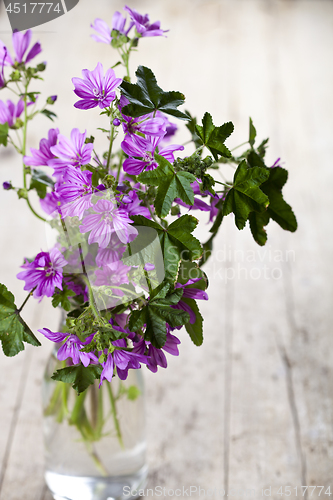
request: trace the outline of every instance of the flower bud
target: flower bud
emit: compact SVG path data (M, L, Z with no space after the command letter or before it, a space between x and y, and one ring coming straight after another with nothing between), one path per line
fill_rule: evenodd
M113 121L113 125L117 127L121 124L120 120L117 118L116 117Z
M57 96L55 95L51 96L48 97L46 102L48 103L46 104L53 105L57 99Z
M3 189L8 190L9 190L13 189L13 187L10 181L7 181L3 182Z

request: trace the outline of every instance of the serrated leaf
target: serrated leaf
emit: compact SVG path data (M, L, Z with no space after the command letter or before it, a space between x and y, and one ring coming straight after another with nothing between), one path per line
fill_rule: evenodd
M158 188L154 204L158 217L165 217L170 211L173 202L175 198L179 198L187 204L192 206L194 203L194 193L191 185L196 179L194 175L188 172L181 171L176 173L171 163L162 156L158 155L154 155L157 161L159 166L153 170L143 172L138 176L138 180L142 183L151 186L155 186Z
M174 91L164 92L158 85L155 77L152 71L148 68L140 65L136 71L137 81L135 85L124 80L120 86L123 95L129 100L129 104L122 108L122 113L127 116L136 117L155 112L159 110L163 112L185 120L190 120L189 116L176 108L185 102L185 97L182 93Z
M54 380L72 384L73 389L79 394L85 391L89 385L93 384L96 379L100 378L103 369L101 365L89 365L85 367L81 364L79 365L75 365L58 370L50 377Z
M190 215L186 214L176 220L166 229L155 222L148 219L142 216L133 216L134 226L146 226L154 228L158 232L164 259L165 275L165 279L170 282L175 282L178 272L179 265L181 258L195 260L199 259L202 253L201 243L191 234L196 227L198 222L196 218Z
M182 299L193 311L196 317L196 320L194 324L190 323L191 322L186 323L185 327L190 336L193 343L197 346L202 345L203 341L203 319L201 315L197 304L195 300L187 297Z
M65 286L64 285L63 290L56 288L55 294L53 295L52 302L52 306L54 307L58 307L59 305L66 311L70 311L70 310L72 306L68 298L71 297L75 296L75 292L69 289Z
M195 129L201 141L210 151L214 157L217 162L218 155L228 158L232 156L231 153L224 143L226 139L230 136L234 129L232 122L228 122L217 128L213 123L212 118L210 114L206 112L202 120L202 126L196 125Z
M29 343L35 346L40 346L41 344L21 317L15 304L15 300L13 294L9 292L5 285L0 284L0 337L4 354L10 357L17 355L20 351L24 350L24 346L23 342Z
M0 124L0 145L3 144L1 145L7 146L8 136L9 129L8 122L4 123L6 124Z
M129 322L129 328L136 331L146 323L145 339L150 341L155 347L160 348L165 344L167 331L166 326L167 323L174 328L174 327L183 325L189 321L189 314L186 312L178 309L174 309L169 306L176 305L182 297L183 289L181 288L175 290L163 298L164 292L161 299L159 294L150 300L147 305L140 310L132 311ZM165 287L161 289L165 290Z
M233 186L228 193L223 205L223 215L227 215L233 212L235 215L235 222L238 229L243 229L245 225L249 215L253 211L264 211L269 202L268 198L259 187L262 184L269 178L269 170L264 168L258 167L248 168L246 160L243 160L238 167L234 175Z
M269 205L267 209L269 216L279 224L284 229L293 232L297 230L297 220L289 204L287 204L283 198L282 189L288 178L288 171L281 167L276 167L269 169L269 178L261 187L262 191L269 197Z
M255 212L251 212L249 216L250 227L254 240L261 246L265 245L267 238L267 234L264 228L269 222L270 218L267 210L261 213Z
M249 119L249 143L251 146L252 147L254 146L255 140L257 134L256 129L253 124L251 117Z

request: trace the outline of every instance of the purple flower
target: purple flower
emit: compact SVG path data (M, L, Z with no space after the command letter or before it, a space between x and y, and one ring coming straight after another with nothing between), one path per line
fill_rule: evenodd
M282 166L281 162L281 158L279 157L274 163L271 167L271 168L280 167Z
M122 81L120 78L116 78L114 70L110 68L106 72L105 77L102 64L99 62L94 70L90 71L86 69L82 70L83 79L79 78L72 78L72 81L75 87L74 91L77 96L82 98L74 104L75 107L84 110L93 108L99 106L101 109L109 107L111 103L116 97L115 89L119 86Z
M149 271L151 271L155 269L155 265L151 263L147 262L144 267L144 270Z
M48 132L48 139L42 138L39 144L39 149L30 148L32 156L31 157L27 156L24 157L24 161L25 165L36 167L34 166L47 166L49 161L55 158L54 154L51 151L51 147L56 145L59 134L59 129L50 129Z
M99 248L96 257L96 263L98 267L107 266L116 262L120 261L125 250L126 250L126 246L120 241L116 234L112 232L109 244L106 248Z
M99 200L94 206L95 214L90 214L85 217L81 226L80 227L80 232L85 233L91 231L87 242L90 244L97 242L101 248L106 248L110 241L112 233L116 233L119 239L123 243L129 243L138 235L137 230L130 225L134 222L128 217L127 212L122 209L118 209L116 205L110 201L106 200Z
M31 291L35 289L33 293L34 298L43 298L44 296L51 297L54 293L56 287L62 290L62 279L63 271L62 269L67 263L58 249L54 248L49 252L40 252L36 257L32 263L27 261L21 267L25 269L25 270L17 274L17 278L25 281L25 285L24 290Z
M56 183L55 190L61 202L61 213L63 218L68 216L72 217L76 216L82 219L84 212L92 206L91 198L93 190L91 180L93 174L89 171L82 171L73 167L69 167L66 171L61 181Z
M166 125L167 121L162 114L158 111L159 115L155 117L151 114L146 115L134 118L126 115L121 114L124 120L123 125L123 129L126 134L133 134L138 132L146 135L159 136L165 137L166 133ZM129 103L128 99L122 95L119 101L119 109L122 113L122 108Z
M27 64L29 62L41 52L41 46L39 42L35 43L26 56L25 60L23 60L26 53L30 44L32 36L32 30L28 30L24 33L19 31L15 31L12 37L12 41L15 54L15 59L13 60L8 51L5 45L0 40L0 61L2 61L5 66L14 65L14 62L23 63Z
M128 274L131 268L127 266L120 260L110 263L101 269L97 269L95 272L95 277L94 286L108 286L112 290L113 286L119 287L123 284L129 284ZM113 294L120 296L124 296L124 291L114 287Z
M57 354L58 359L61 361L68 359L70 357L75 365L79 364L80 360L86 368L90 363L98 364L98 359L93 352L86 353L80 351L82 348L91 342L95 334L96 333L91 334L83 343L79 338L79 337L73 334L57 332L53 332L46 328L42 328L44 329L37 330L41 333L47 338L52 341L58 343L63 341L66 339L65 343L61 346Z
M59 199L58 195L54 192L50 192L52 193L47 193L44 199L40 199L40 204L44 212L49 215L58 215L58 211L59 207L58 205Z
M162 138L163 137L151 137L145 138L135 135L127 135L121 144L121 148L129 157L124 161L123 166L124 171L131 175L139 175L144 169L151 170L155 169L157 167L157 163L154 158L155 150L160 155L164 156L171 164L174 160L173 152L177 150L184 150L184 147L180 145L171 145L158 150L158 146Z
M20 116L24 110L24 102L21 98L16 105L10 100L7 100L7 104L0 99L0 123L4 125L7 121L9 127L15 127L16 121Z
M105 21L99 18L96 18L91 26L97 33L97 35L94 34L90 36L96 41L103 43L110 44L112 39L111 33L113 29L116 30L123 34L127 35L130 30L134 24L134 22L130 23L130 26L125 31L126 18L118 11L114 13L112 20L112 30L108 25Z
M149 25L149 18L148 14L142 15L135 10L136 9L131 9L127 6L123 7L129 14L132 20L135 24L136 29L139 34L143 37L158 36L164 36L164 33L169 30L164 31L160 29L160 24L159 20Z
M75 167L80 167L89 163L91 159L92 151L94 147L92 143L85 144L86 135L86 131L81 134L78 128L74 128L71 133L71 138L69 139L60 133L58 136L58 145L50 147L50 152L58 158L48 160L48 165L55 169L54 175L57 177L63 175L70 166Z
M137 343L133 338L132 341L134 346L133 351L142 355L146 352L148 347L147 362L147 368L153 372L157 372L158 366L165 368L167 367L167 360L163 350L174 356L179 356L178 346L181 342L178 338L170 333L170 328L167 324L167 329L166 342L161 349L154 347L149 341L145 341L142 337Z
M118 376L121 380L125 380L128 375L128 369L140 369L141 367L140 363L147 363L147 357L136 352L124 350L120 348L127 348L127 343L125 339L122 339L111 342L111 343L114 348L113 352L108 354L106 362L102 363L103 369L100 380L99 388L105 379L111 382L115 367L116 367ZM129 330L113 325L113 329L130 334Z
M196 278L194 279L190 279L186 284L176 283L175 288L183 288L183 293L182 298L188 298L198 300L208 300L208 296L206 292L200 289L189 286L201 280L203 278ZM170 306L173 308L182 310L188 312L190 316L190 324L194 324L196 320L196 316L194 312L188 304L181 299L176 305ZM182 327L177 327L178 329Z
M138 196L135 190L131 190L127 195L123 196L120 203L120 207L127 211L129 216L138 215L142 215L150 220L151 216L148 208L141 205L141 201Z

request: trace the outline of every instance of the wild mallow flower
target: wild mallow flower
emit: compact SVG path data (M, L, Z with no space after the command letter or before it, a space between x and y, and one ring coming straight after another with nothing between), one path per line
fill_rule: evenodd
M108 200L101 199L94 206L94 213L88 215L83 219L83 223L80 227L80 232L83 233L90 232L88 239L88 243L91 244L97 242L101 248L106 248L110 241L112 233L115 233L121 242L126 244L132 241L138 234L137 230L131 225L133 222L128 216L127 212L122 209L118 209L116 204Z
M95 30L97 34L90 35L95 41L103 43L110 44L112 40L111 34L112 30L116 30L123 34L127 36L128 33L134 24L134 22L131 22L128 28L125 30L126 19L120 12L116 11L113 16L112 21L112 28L110 28L106 22L100 18L96 18L91 26Z
M91 342L95 334L96 333L91 334L83 343L79 338L79 337L73 334L58 332L53 332L46 328L42 328L44 329L37 330L41 333L47 338L52 341L58 343L65 341L65 342L60 348L57 353L57 358L61 361L71 358L74 365L81 363L86 367L91 363L98 364L98 359L93 352L86 353L81 351L82 348Z
M164 36L164 33L169 30L164 31L160 29L160 21L157 21L151 24L149 22L149 18L148 14L142 15L135 10L125 6L124 9L129 13L130 17L135 24L136 29L139 34L143 37L160 36Z
M50 252L40 252L35 258L33 262L26 261L21 267L25 270L17 274L17 278L25 281L25 285L24 290L30 291L34 290L33 294L34 298L38 298L42 299L44 296L51 297L54 293L56 287L62 290L63 267L68 263L57 248L53 248Z
M93 174L89 171L83 171L72 167L68 167L61 181L56 183L55 187L55 191L58 196L61 203L61 211L62 217L72 217L77 216L81 220L86 210L93 206L91 200L93 189L91 179Z
M51 147L56 145L59 134L59 129L50 129L48 132L48 138L42 138L39 144L39 149L30 148L32 156L25 156L24 161L25 165L34 167L37 166L48 166L48 161L55 158L54 154L51 151Z
M114 70L110 68L106 72L104 77L103 65L99 62L94 70L90 71L86 69L82 70L83 79L79 78L71 78L75 88L73 92L81 99L73 105L77 108L86 110L98 106L102 109L109 107L116 96L115 90L121 83L123 79L116 78Z
M134 134L138 132L146 135L159 136L165 137L166 133L166 128L167 120L165 120L163 115L158 111L159 115L155 117L151 114L145 115L138 117L132 117L122 114L122 108L128 104L129 104L129 100L125 96L121 95L119 102L118 108L122 115L123 121L122 125L124 130L125 134Z
M46 193L46 195L43 199L39 199L41 207L46 214L51 215L58 215L59 205L59 198L57 194L53 191L50 193Z
M208 296L206 292L200 289L188 286L201 280L203 278L197 278L193 279L190 279L186 284L176 283L175 288L183 288L183 293L182 298L176 305L170 306L173 308L182 310L188 312L190 316L190 324L194 324L196 320L196 316L194 311L191 308L186 302L182 300L184 298L188 298L198 300L208 300ZM178 329L182 327L176 327Z
M21 98L16 105L11 100L7 100L7 104L0 99L0 123L4 125L7 121L9 127L15 127L16 121L20 116L24 110L24 102Z
M99 387L100 388L104 380L111 382L115 367L116 367L118 376L121 380L125 380L127 378L129 369L141 369L141 363L147 364L147 356L146 356L133 351L129 351L123 350L128 347L125 338L111 342L114 349L112 352L108 353L107 360L102 364L103 368L101 375ZM123 331L130 334L128 329L123 329L120 327L114 325L113 328L119 331Z
M148 348L147 359L147 368L151 371L155 373L157 372L158 366L165 368L167 367L167 360L163 350L168 353L174 356L179 356L178 346L181 342L178 338L170 333L170 328L167 324L167 329L166 342L161 349L155 347L148 341L146 341L142 338L137 340L138 335L131 338L134 347L133 352L143 355Z
M177 150L180 151L184 150L184 147L180 145L169 145L159 150L158 147L162 137L152 137L150 136L146 138L136 135L127 135L121 144L121 148L129 157L124 161L123 166L124 171L131 175L139 175L144 169L151 170L155 169L158 165L154 158L155 152L167 159L170 163L174 162L173 152Z
M0 43L0 63L2 62L6 66L13 66L15 62L19 63L23 63L27 64L29 62L41 52L41 46L39 42L36 42L27 54L25 58L25 56L31 41L32 35L32 31L28 29L25 33L18 31L14 31L12 37L12 41L15 54L14 60L1 40Z
M148 208L141 205L141 201L138 196L135 190L131 190L127 194L123 196L120 202L120 207L127 211L129 216L137 215L141 215L149 219L151 218L151 216Z
M123 254L126 249L126 247L119 239L116 234L112 232L109 244L106 248L99 248L96 257L96 263L98 267L108 266L121 260Z
M48 165L54 168L54 175L58 178L65 173L69 166L80 167L89 163L91 159L92 151L94 147L92 143L85 144L86 135L86 131L81 134L78 128L74 128L71 133L71 138L69 139L60 133L58 136L58 144L49 148L53 155L58 158L48 160Z

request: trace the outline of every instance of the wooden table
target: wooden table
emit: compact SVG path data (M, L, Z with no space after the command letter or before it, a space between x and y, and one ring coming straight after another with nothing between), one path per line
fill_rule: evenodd
M140 51L133 57L132 70L140 63L154 69L162 88L183 90L187 98L187 109L200 117L207 110L211 112L217 125L231 119L237 129L229 144L232 148L247 138L249 114L253 118L259 138L272 137L267 159L272 163L280 156L291 174L284 196L293 206L299 222L297 234L285 233L272 222L268 227L269 240L266 247L260 248L253 242L248 228L238 232L231 216L226 219L216 245L215 253L205 267L210 279L209 302L201 304L205 320L205 343L197 349L183 332L180 358L169 359L169 369L146 375L148 458L150 466L149 487L161 486L170 489L193 487L191 498L202 498L208 488L224 489L235 498L263 498L262 488L275 499L286 498L290 486L290 499L302 498L302 486L325 486L320 498L330 498L325 492L329 486L333 494L333 355L332 342L333 308L332 223L333 201L333 2L320 0L166 0L158 2L140 0L131 4L141 12L149 12L152 20L161 19L163 29L171 28L167 38L142 40ZM0 500L51 500L43 479L40 385L46 359L51 348L44 340L41 348L29 348L12 360L0 354ZM93 69L99 59L106 65L112 62L108 47L94 44L89 38L89 24L96 16L110 21L113 10L122 9L124 2L81 0L80 5L64 17L36 30L49 63L45 96L59 92L57 107L61 131L67 135L75 125L94 134L94 127L101 126L97 112L75 110L70 77L79 76L82 68ZM43 228L26 212L23 200L17 201L13 193L1 192L1 280L16 294L18 303L23 301L22 283L14 279L24 256L34 256L44 244ZM32 301L24 315L35 331L42 327L56 328L59 319L45 299L42 307ZM20 183L20 164L14 153L0 148L1 179ZM39 117L28 143L35 148L51 124ZM2 13L0 20L0 38L9 43L9 23ZM319 498L320 488L312 489L306 491L304 498ZM187 141L188 135L184 132L177 141Z

